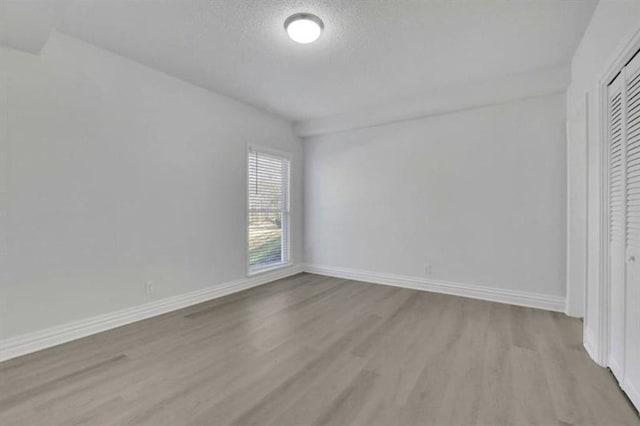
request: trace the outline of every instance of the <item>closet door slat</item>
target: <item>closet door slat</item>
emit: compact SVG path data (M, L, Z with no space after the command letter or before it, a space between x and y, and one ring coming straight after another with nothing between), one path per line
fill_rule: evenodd
M610 136L609 159L609 195L610 237L611 242L619 242L623 240L623 234L624 230L622 213L624 204L623 169L624 164L623 159L624 148L623 145L623 95L618 78L611 87L613 93L610 93L610 127L609 132Z
M640 235L637 233L640 228L640 179L636 178L640 175L640 133L635 132L632 134L628 134L625 146L625 174L629 177L626 182L625 201L625 212L626 220L625 235L626 245L639 247ZM640 70L634 69L638 65L635 63L629 65L626 70L627 80L627 103L628 107L625 115L628 125L640 123L640 108L636 107L640 104Z

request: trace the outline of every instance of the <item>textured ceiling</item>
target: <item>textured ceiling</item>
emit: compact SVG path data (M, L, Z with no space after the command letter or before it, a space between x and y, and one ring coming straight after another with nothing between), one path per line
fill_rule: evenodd
M468 0L464 1L352 0L170 0L75 0L69 6L59 30L138 61L180 78L274 112L292 120L303 120L352 111L430 91L435 88L505 76L568 63L595 8L596 0ZM294 12L312 12L324 20L325 30L319 41L310 45L298 45L288 38L283 28L285 18Z

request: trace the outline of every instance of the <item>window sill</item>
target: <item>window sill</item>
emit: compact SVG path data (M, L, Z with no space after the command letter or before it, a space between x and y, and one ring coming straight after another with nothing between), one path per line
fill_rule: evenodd
M293 262L281 262L279 263L272 264L262 267L253 269L249 269L247 275L249 277L258 275L269 272L293 266Z

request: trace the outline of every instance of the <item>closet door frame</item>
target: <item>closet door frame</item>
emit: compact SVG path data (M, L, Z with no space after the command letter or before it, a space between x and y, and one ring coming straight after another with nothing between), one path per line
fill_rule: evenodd
M599 195L598 199L599 213L598 245L599 259L598 294L593 296L598 298L598 334L595 338L597 347L588 347L585 333L585 346L593 359L603 367L609 367L610 337L610 297L611 291L610 272L610 256L609 243L610 239L609 188L609 112L609 84L631 59L640 48L640 29L639 27L629 41L608 61L608 65L598 83L598 93L599 153ZM587 324L585 320L585 332ZM595 223L591 221L587 223Z

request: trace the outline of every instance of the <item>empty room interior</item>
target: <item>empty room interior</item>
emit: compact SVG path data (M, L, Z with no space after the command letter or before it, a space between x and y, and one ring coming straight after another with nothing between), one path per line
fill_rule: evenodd
M336 426L509 425L640 425L640 53L640 0L0 0L0 426L130 425Z

